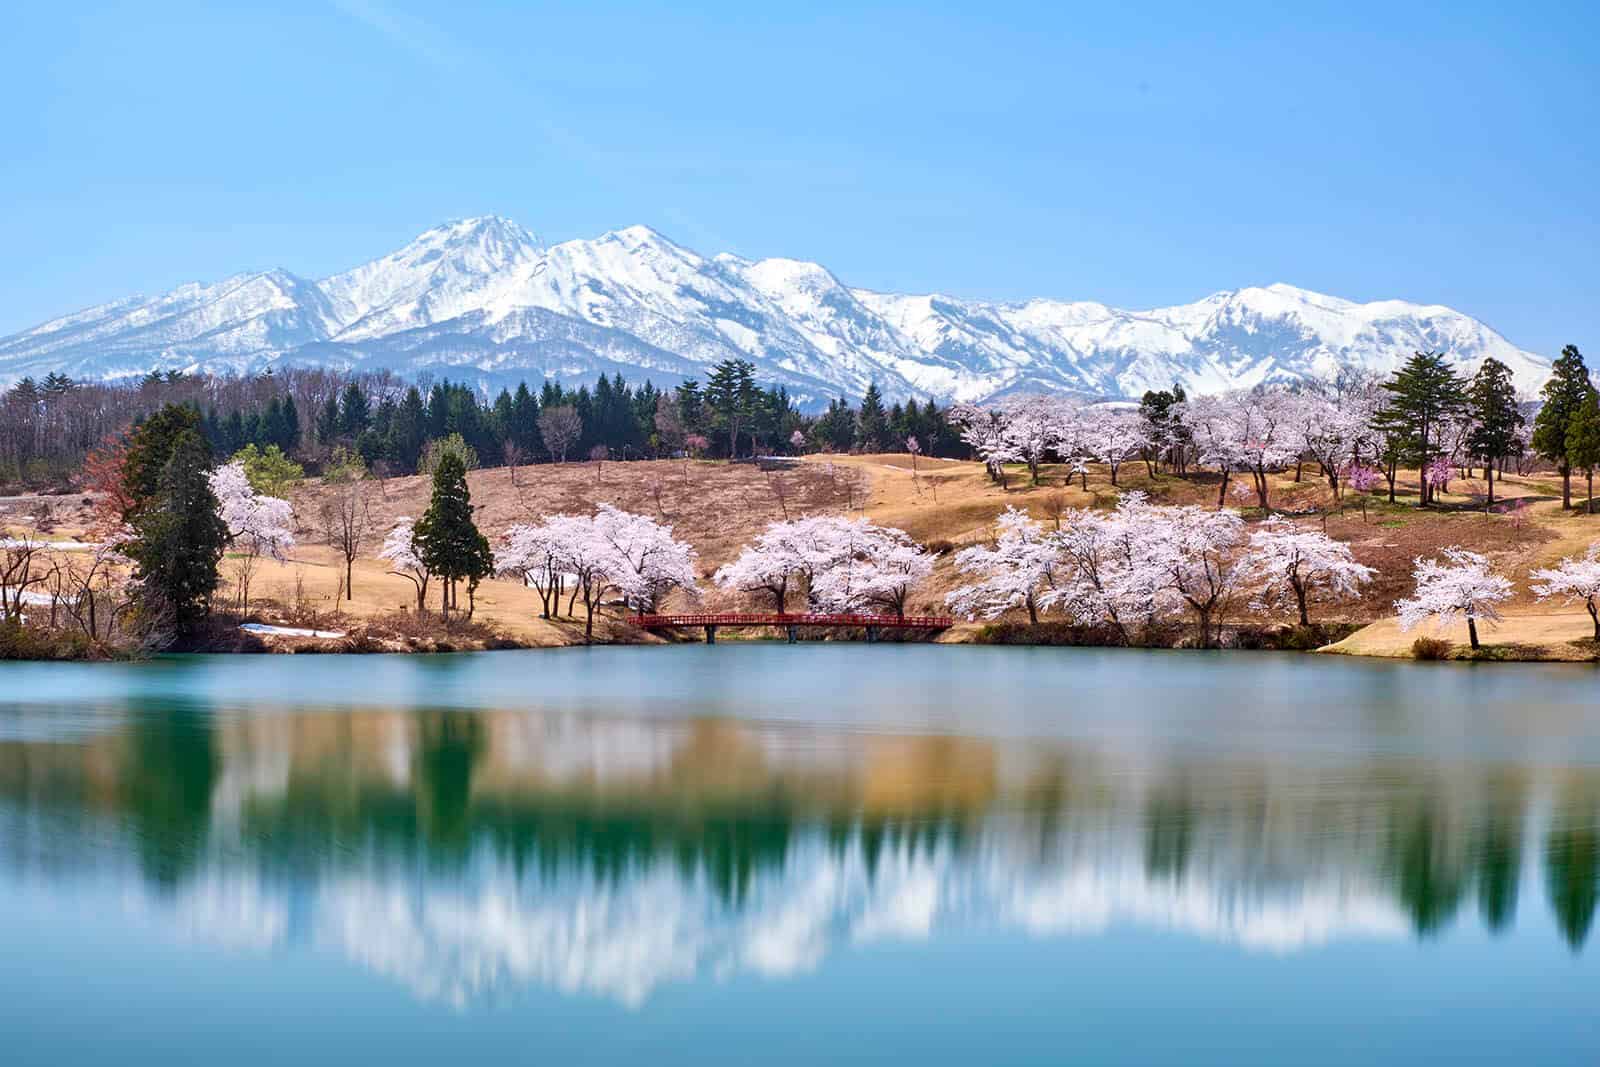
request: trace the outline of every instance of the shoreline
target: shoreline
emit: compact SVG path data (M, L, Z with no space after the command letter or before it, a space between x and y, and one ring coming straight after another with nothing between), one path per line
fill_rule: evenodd
M863 632L831 630L801 637L800 644L897 644L1107 649L1233 653L1274 652L1419 662L1512 663L1600 663L1600 644L1589 637L1552 644L1484 641L1480 649L1419 631L1394 641L1394 619L1363 624L1335 623L1294 626L1232 625L1219 628L1217 645L1204 649L1194 642L1189 628L1170 628L1153 635L1151 642L1130 644L1062 623L962 623L939 633L890 631L870 643ZM430 656L472 652L548 650L597 647L661 647L704 644L688 634L664 636L635 628L617 620L608 620L604 631L588 642L581 638L581 622L573 622L579 639L557 643L530 641L483 624L468 623L462 631L424 636L373 635L356 628L337 636L250 632L232 627L209 635L210 639L152 652L106 650L72 642L34 656L4 656L0 662L137 662L171 655L242 656L279 655L351 656L388 655ZM732 630L718 636L718 644L788 643L786 634L754 628L746 631ZM1432 655L1417 655L1409 643L1420 637L1439 640ZM292 623L258 623L291 628Z

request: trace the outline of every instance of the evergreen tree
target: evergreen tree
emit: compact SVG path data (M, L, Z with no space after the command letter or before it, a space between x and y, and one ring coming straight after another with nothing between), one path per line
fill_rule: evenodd
M754 366L746 360L730 359L716 364L708 378L705 393L705 405L717 418L720 427L728 431L729 459L737 458L738 436L755 413L758 392L754 379Z
M353 440L368 428L370 417L370 406L367 396L357 383L351 381L341 393L339 409L339 430L340 434Z
M205 441L201 435L202 421L198 411L189 405L168 404L136 427L130 436L123 471L124 488L133 505L133 512L123 517L130 520L157 496L164 473L180 439L191 433L204 447ZM210 454L208 449L205 459L209 465Z
M1586 477L1587 487L1586 511L1592 514L1594 498L1593 487L1595 468L1600 465L1600 398L1595 389L1589 388L1584 400L1568 423L1568 430L1565 445L1567 458L1572 467L1583 471Z
M457 453L447 452L439 460L433 474L432 495L429 507L415 526L414 541L419 557L432 573L442 579L441 612L445 617L456 604L457 583L465 578L475 590L476 584L492 570L492 556L487 541L474 524L465 467Z
M540 406L538 400L531 392L525 382L520 382L512 399L510 423L507 429L509 437L522 451L529 458L540 454L543 450L538 425Z
M1466 408L1465 384L1439 352L1416 352L1383 387L1391 395L1379 418L1379 425L1390 434L1401 457L1424 471L1435 453L1436 439L1448 419L1462 413ZM1432 503L1433 489L1423 476L1420 481L1419 505Z
M1571 509L1570 477L1573 464L1567 450L1569 424L1585 400L1591 387L1584 359L1576 346L1567 345L1553 365L1551 378L1542 389L1542 405L1534 422L1533 445L1538 454L1557 464L1563 480L1563 509Z
M286 455L298 449L301 433L300 417L292 394L284 397L281 412L282 435L275 443Z
M884 450L889 430L888 418L883 406L881 394L874 381L866 389L856 421L856 441L863 452L877 452Z
M125 551L134 562L142 602L154 615L168 614L179 634L188 634L209 610L211 597L219 583L218 569L228 534L209 484L211 452L197 430L190 428L177 433L149 506L139 511L133 522L134 536Z
M318 413L315 426L317 441L324 446L330 445L337 439L339 432L339 408L337 396L330 395L324 402Z
M392 459L403 471L414 471L419 461L424 443L427 419L426 410L420 393L415 386L409 388L399 404L390 429L390 439L387 451Z
M1500 460L1515 454L1520 447L1520 431L1524 423L1518 404L1510 367L1490 356L1484 362L1468 388L1468 405L1475 424L1467 442L1469 452L1484 464L1487 483L1487 505L1494 503L1494 478L1496 466Z

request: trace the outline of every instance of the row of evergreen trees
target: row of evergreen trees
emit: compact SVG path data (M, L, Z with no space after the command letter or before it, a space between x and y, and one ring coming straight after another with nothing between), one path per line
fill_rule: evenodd
M355 452L372 468L406 474L419 469L428 442L459 436L481 466L602 456L625 459L693 452L716 458L803 451L904 451L913 437L923 453L963 456L966 447L934 401L885 404L876 384L869 386L857 408L841 396L816 418L803 415L784 387L758 387L750 363L730 359L714 367L704 385L692 378L667 393L648 381L635 388L618 373L572 390L548 379L536 393L524 382L514 390L502 389L489 404L466 384L442 381L425 388L388 389L376 397L357 380L328 395L306 426L292 395L273 396L263 405L224 412L212 406L203 417L203 434L217 455L230 455L249 445L309 456L342 447Z
M1489 480L1488 501L1493 503L1493 472L1500 461L1521 454L1526 422L1508 366L1490 356L1470 381L1457 374L1439 352L1418 352L1383 385L1389 399L1378 415L1378 428L1383 432L1392 500L1395 467L1410 466L1425 470L1442 456L1441 433L1448 422L1465 419L1472 425L1465 443L1467 457L1483 463ZM1579 470L1587 476L1592 507L1594 473L1600 468L1600 399L1578 347L1568 344L1553 365L1552 376L1543 387L1531 439L1532 450L1555 466L1562 479L1563 508L1571 509L1571 474ZM1430 477L1421 478L1421 503L1428 504L1434 499L1435 487Z

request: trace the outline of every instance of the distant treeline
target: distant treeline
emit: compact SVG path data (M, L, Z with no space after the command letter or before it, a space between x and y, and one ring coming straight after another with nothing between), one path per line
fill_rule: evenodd
M388 372L349 374L323 369L292 368L241 378L168 372L151 374L136 383L77 382L53 373L41 381L26 378L6 392L0 405L0 484L38 488L70 482L90 452L171 402L191 406L202 415L204 431L217 455L231 455L247 445L274 446L314 467L341 449L358 454L375 473L406 474L416 471L428 442L459 435L481 466L595 458L632 459L690 454L712 458L825 451L906 451L910 446L928 455L966 457L971 452L935 401L886 404L874 384L856 404L839 397L820 416L802 414L784 387L759 387L751 363L730 359L713 367L704 383L692 379L667 392L647 381L636 387L617 374L574 389L546 379L535 389L524 383L489 399L467 385L446 380L409 383Z

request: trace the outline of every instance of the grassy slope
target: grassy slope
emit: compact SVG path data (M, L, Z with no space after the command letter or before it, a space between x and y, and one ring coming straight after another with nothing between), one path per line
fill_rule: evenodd
M877 522L903 527L922 543L968 544L986 539L995 516L1010 504L1048 522L1052 507L1108 506L1117 497L1104 468L1091 471L1087 492L1058 468L1047 468L1042 486L1029 486L1025 469L1014 470L1006 490L992 484L979 464L919 458L915 475L908 455L814 456L798 469L771 475L748 465L663 461L555 465L476 471L468 476L479 523L493 540L510 525L559 511L587 511L600 502L659 516L699 550L708 606L731 607L744 602L711 586L708 576L765 525L785 515L862 510ZM1502 514L1487 516L1481 510L1482 481L1456 481L1440 509L1423 512L1409 505L1374 505L1365 520L1355 506L1326 518L1327 532L1352 544L1357 557L1381 574L1362 602L1316 608L1314 618L1374 622L1334 650L1369 655L1405 655L1417 633L1401 633L1392 618L1392 600L1409 592L1411 559L1454 543L1488 552L1519 586L1504 626L1483 632L1486 642L1543 646L1556 655L1579 655L1567 643L1590 634L1588 616L1580 609L1538 604L1527 590L1526 571L1600 541L1600 517L1560 512L1558 483L1546 474L1496 483L1501 494L1529 501L1521 524ZM252 596L291 604L299 584L302 599L324 610L333 608L341 564L318 530L317 514L326 490L312 481L293 495L301 542L290 562L262 564L253 583ZM412 586L373 557L383 534L400 515L420 515L428 500L426 479L408 476L373 485L373 536L355 567L355 599L336 606L351 615L371 615L414 604ZM528 644L559 645L581 641L580 625L539 620L537 595L512 581L487 581L479 592L479 617ZM1121 468L1121 489L1140 489L1165 502L1215 504L1218 478L1207 472L1188 480L1162 476L1151 480L1141 462ZM37 528L40 500L50 507L50 537L59 539L82 529L90 513L83 497L59 497L10 504L0 519L14 531ZM1275 479L1272 504L1285 508L1326 506L1330 495L1309 467L1299 483L1291 473ZM946 553L928 586L912 599L912 612L940 611L943 594L960 582ZM963 623L943 639L963 640L975 627ZM1241 605L1234 621L1259 621ZM1299 520L1320 527L1319 516ZM1229 493L1230 504L1249 503Z

